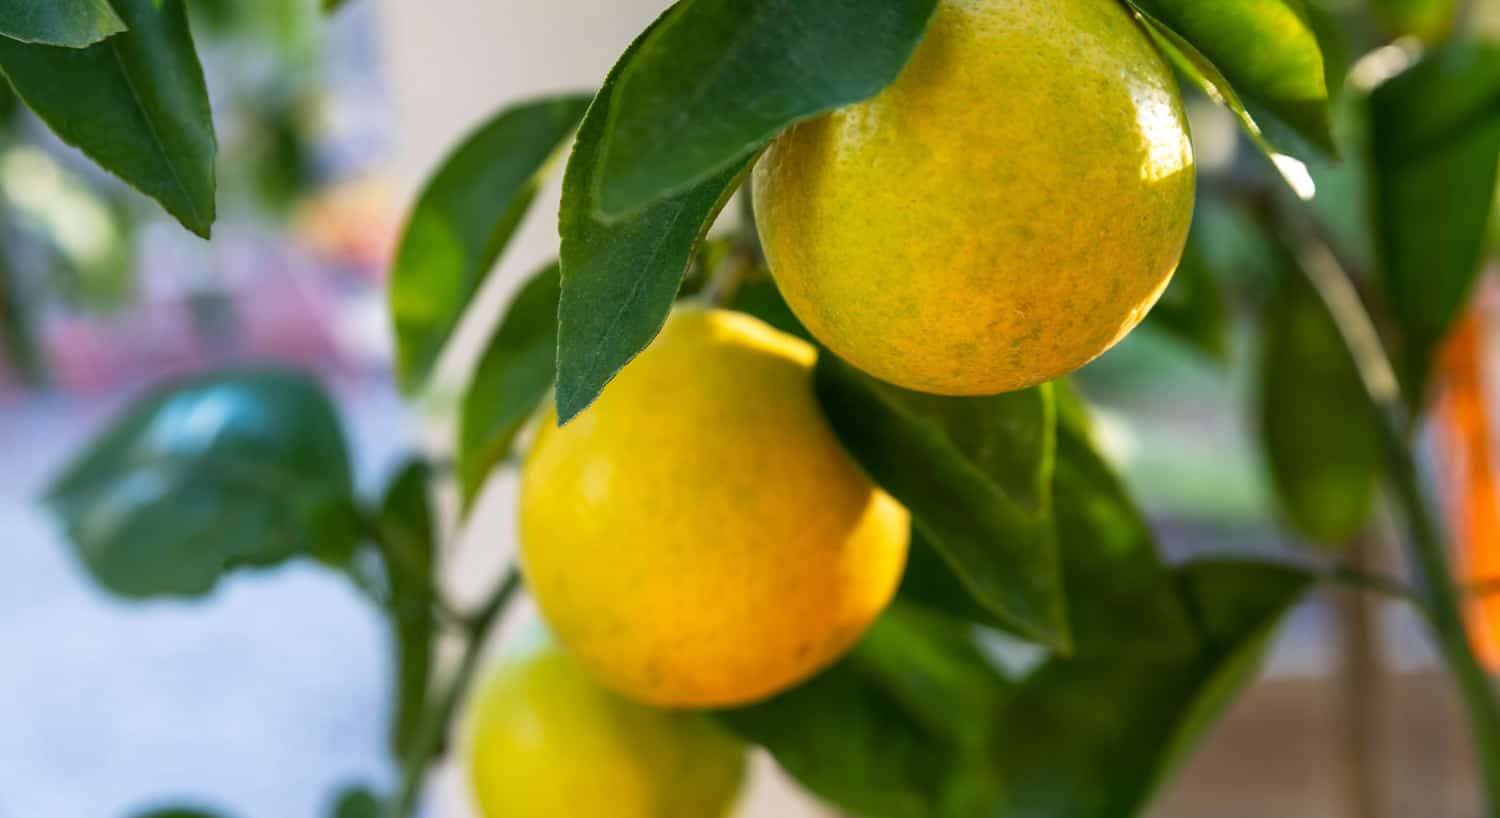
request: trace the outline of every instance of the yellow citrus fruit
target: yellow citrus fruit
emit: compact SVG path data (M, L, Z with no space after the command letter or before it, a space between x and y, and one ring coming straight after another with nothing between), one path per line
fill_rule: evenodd
M927 33L897 80L877 97L793 127L772 144L756 168L753 185L760 231L774 276L789 305L812 333L839 356L883 380L912 389L951 395L991 394L1034 385L1068 373L1103 353L1139 322L1166 286L1180 258L1192 215L1195 167L1179 93L1167 64L1118 0L939 0Z
M522 563L529 588L556 636L599 681L638 700L662 706L705 707L739 704L767 697L808 677L844 653L889 603L904 568L909 536L907 511L868 480L840 447L817 406L811 383L814 348L745 314L689 307L674 313L657 339L612 383L595 404L560 430L549 413L523 467L520 512Z
M701 714L653 710L598 687L567 655L551 646L518 660L505 663L482 687L471 713L468 734L469 777L483 818L563 818L569 816L607 816L611 818L722 818L728 814L740 789L745 763L743 746Z

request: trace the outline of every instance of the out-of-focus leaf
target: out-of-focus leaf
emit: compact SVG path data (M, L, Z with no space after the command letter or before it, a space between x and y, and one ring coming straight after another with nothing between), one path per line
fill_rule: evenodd
M340 9L349 1L347 0L322 0L322 8L325 13L330 14L337 12Z
M1483 258L1487 227L1494 201L1500 152L1500 46L1482 41L1463 41L1431 52L1409 69L1376 88L1370 96L1371 147L1374 160L1375 236L1388 298L1399 328L1398 372L1409 400L1417 407L1424 402L1431 357L1468 300Z
M532 202L548 161L575 127L589 104L586 96L568 95L528 102L504 110L476 131L444 160L418 198L403 233L391 274L389 299L395 327L397 376L402 389L409 394L425 382L471 299L492 269Z
M1301 153L1291 135L1330 155L1337 152L1329 127L1327 105L1329 97L1322 50L1314 26L1300 0L1224 0L1207 4L1194 0L1128 0L1154 27L1175 34L1173 45L1189 44L1197 56L1185 54L1210 84L1213 94L1230 106L1253 136L1262 137L1283 153ZM1198 63L1205 61L1215 70L1206 73Z
M1314 543L1333 546L1346 544L1365 524L1372 508L1380 474L1382 449L1379 430L1354 362L1333 319L1316 292L1296 268L1288 253L1283 252L1281 281L1262 321L1263 351L1261 360L1258 415L1269 474L1282 512L1296 530Z
M781 331L815 343L814 339L787 305L769 274L765 274L743 284L736 291L729 305L732 309L752 315Z
M1370 0L1377 16L1389 31L1400 36L1414 36L1430 44L1438 42L1450 33L1457 19L1460 4L1458 0Z
M1208 266L1199 248L1199 238L1195 230L1191 235L1173 279L1161 299L1148 316L1147 325L1174 336L1216 363L1225 363L1228 355L1228 319L1224 299L1215 276Z
M32 318L32 306L28 302L6 255L0 250L0 355L24 383L38 385L45 381L46 373Z
M535 274L517 294L495 332L475 372L463 400L457 456L460 481L465 504L472 502L478 495L492 469L511 454L516 436L545 398L554 381L557 340L557 313L560 295L559 265L553 264Z
M936 3L932 0L696 0L677 4L622 62L594 182L599 215L613 219L681 192L742 163L782 130L796 122L872 96L895 79L922 36Z
M226 572L241 566L270 566L301 555L337 562L351 555L358 533L349 456L337 417L319 385L302 376L278 371L246 371L202 377L163 387L132 404L64 471L47 492L47 504L62 523L82 562L104 587L126 597L193 596L207 593Z
M0 0L0 35L22 42L72 48L83 48L126 30L126 26L107 0Z
M141 813L134 814L132 818L221 818L221 813L211 812L196 808L180 807L172 808L157 808Z
M0 37L0 67L18 94L62 140L79 148L97 163L156 200L191 231L207 239L215 216L214 165L217 149L207 91L192 40L182 0L115 0L114 6L130 29L84 49L28 44Z
M340 794L333 804L330 814L330 818L379 818L382 804L380 800L367 788L362 786L355 786L347 789Z
M1051 487L1055 437L1055 408L1049 387L979 398L951 398L904 390L869 378L826 352L820 356L814 386L825 413L843 444L874 480L912 512L914 529L943 557L975 600L1020 634L1064 651L1070 646L1060 563L1051 516Z
M434 657L434 634L436 625L432 602L436 552L435 521L429 498L430 468L419 460L409 463L399 471L388 487L378 517L382 554L389 578L390 604L394 627L398 684L390 727L390 745L393 757L405 759L411 751L417 727L426 710L429 684Z
M613 377L653 340L665 322L699 241L734 189L753 157L744 157L728 169L679 194L617 220L603 221L596 212L594 179L611 107L621 75L661 23L661 18L628 48L608 77L582 123L564 178L560 216L562 289L559 310L556 405L560 423L566 423L594 401Z

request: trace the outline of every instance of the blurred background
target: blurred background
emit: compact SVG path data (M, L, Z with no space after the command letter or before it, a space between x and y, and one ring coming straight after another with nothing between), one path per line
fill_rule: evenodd
M379 614L342 579L302 564L234 577L201 602L124 603L97 591L37 502L48 479L130 396L165 377L247 361L276 361L317 373L338 397L363 486L372 492L409 450L446 451L457 393L489 327L465 326L421 403L402 402L392 384L383 276L408 203L446 149L503 104L551 91L592 89L633 35L669 3L665 0L429 0L425 3L355 0L326 20L309 0L190 0L221 136L220 220L212 243L201 242L52 137L7 97L0 100L0 493L0 534L9 553L0 574L0 818L113 818L166 800L196 802L245 818L314 818L345 784L390 782L384 742L390 644ZM1467 816L1477 811L1460 713L1417 624L1403 607L1344 592L1322 592L1292 615L1260 679L1156 805L1159 818L1354 818ZM1225 367L1148 326L1078 378L1099 411L1105 443L1177 558L1209 551L1275 552L1293 546L1277 519L1246 411L1245 361L1258 348L1250 321L1232 320ZM512 480L495 480L445 563L456 598L472 601L488 588L512 547ZM1467 496L1493 499L1493 484L1471 485L1444 446L1477 438L1490 449L1489 412L1438 412L1429 458L1458 526L1474 515ZM1449 355L1450 407L1493 406L1494 311L1481 306ZM555 181L486 286L481 303L503 304L520 279L556 254ZM1229 293L1254 289L1258 252L1229 211L1200 210ZM782 818L828 814L794 796L764 763L743 815ZM1236 162L1235 124L1213 107L1194 105L1194 129L1201 163ZM448 818L471 816L460 775L444 770L428 814ZM1365 566L1398 571L1386 522L1360 543ZM1358 197L1328 175L1331 208ZM1476 571L1486 554L1462 555Z

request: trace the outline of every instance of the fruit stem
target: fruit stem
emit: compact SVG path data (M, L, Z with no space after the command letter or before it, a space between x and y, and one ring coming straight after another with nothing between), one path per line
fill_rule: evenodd
M430 767L441 754L445 744L449 726L475 677L489 634L521 587L521 576L513 565L507 571L497 588L481 608L466 622L464 651L459 664L435 706L429 709L416 731L403 773L401 788L385 813L386 818L411 818L420 800Z
M1413 422L1401 397L1393 368L1372 321L1352 283L1348 269L1324 237L1309 235L1306 219L1300 220L1301 230L1292 227L1298 220L1295 213L1282 220L1284 235L1292 238L1299 265L1329 310L1357 367L1371 411L1376 415L1387 466L1387 477L1409 532L1407 546L1417 585L1417 604L1455 681L1469 714L1469 723L1485 792L1487 817L1500 818L1500 709L1486 673L1473 652L1465 627L1460 601L1470 590L1467 585L1460 587L1449 562L1449 549L1424 491L1408 433Z

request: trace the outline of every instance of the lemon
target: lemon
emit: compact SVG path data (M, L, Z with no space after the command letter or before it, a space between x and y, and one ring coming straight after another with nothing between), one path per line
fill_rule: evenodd
M521 560L528 586L555 635L603 684L640 701L661 706L704 707L740 704L764 698L809 677L844 653L886 607L903 572L909 537L907 511L868 480L840 447L816 403L810 380L817 353L810 345L744 314L692 307L674 312L659 337L608 387L597 402L560 430L549 414L523 466L520 508Z
M1181 256L1193 209L1195 167L1180 95L1167 64L1119 0L939 0L928 31L896 82L874 98L793 127L772 143L752 177L758 224L773 275L787 302L813 335L841 357L878 378L914 390L953 395L992 394L1031 386L1071 372L1107 350L1140 321L1164 289Z
M607 816L611 818L722 818L728 814L740 789L745 763L743 746L701 714L663 712L631 702L599 687L565 653L549 645L521 659L507 662L481 687L470 717L467 756L472 788L483 818L561 818L565 816Z

